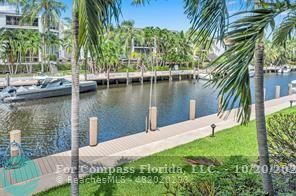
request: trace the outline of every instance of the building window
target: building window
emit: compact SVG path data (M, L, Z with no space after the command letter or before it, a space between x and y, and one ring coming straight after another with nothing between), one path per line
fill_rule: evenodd
M20 23L21 17L19 16L6 16L6 25L12 25L16 26L20 25ZM29 24L27 23L21 25L33 26L38 27L38 18L36 18L33 22L33 24Z

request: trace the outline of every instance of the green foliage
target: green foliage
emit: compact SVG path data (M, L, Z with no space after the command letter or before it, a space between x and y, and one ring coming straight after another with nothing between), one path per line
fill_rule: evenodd
M189 181L185 179L181 179L177 184L166 184L166 195L177 195L181 194L190 195L262 195L263 193L261 186L261 180L259 174L251 170L246 171L242 171L241 168L251 168L251 163L245 158L239 156L229 157L224 163L219 166L210 166L201 167L201 165L194 166L201 169L195 171L194 179Z
M52 61L57 61L58 60L56 55L55 54L51 54L50 56L49 54L49 60Z
M122 67L121 67L116 71L121 72L128 72L126 71L131 72L136 72L140 70L137 70L134 66L126 67L128 66L124 66Z
M150 71L154 70L155 72L155 70L158 71L169 71L170 68L167 66L148 66L148 70Z
M278 164L283 165L287 165L292 164L296 165L296 154L295 156L296 148L296 114L278 114L268 118L267 122L269 149L272 156L271 156L274 161Z
M59 71L62 71L71 70L71 64L69 63L57 63L56 66Z

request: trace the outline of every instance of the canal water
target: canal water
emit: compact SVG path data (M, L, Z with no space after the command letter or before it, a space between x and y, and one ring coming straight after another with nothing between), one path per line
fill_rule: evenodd
M9 131L16 129L22 130L22 146L25 153L29 156L43 156L70 149L70 140L71 136L70 125L70 112L71 96L52 98L19 103L12 106L0 104L0 157L3 157L9 141ZM80 145L84 146L88 144L88 139L89 117L98 117L100 130L98 138L100 142L144 131L145 127L145 121L149 104L150 83L142 85L132 85L107 89L99 89L95 92L84 94L81 95L80 109ZM159 82L155 85L152 98L158 108L158 126L163 126L187 120L189 109L189 99L197 99L197 107L196 112L198 117L209 115L217 112L217 92L213 89L204 87L205 81L201 81L195 82L191 81ZM273 99L275 94L275 85L281 85L281 96L287 95L288 85L292 80L296 80L296 73L291 73L287 75L265 74L266 99ZM252 79L252 90L254 89Z

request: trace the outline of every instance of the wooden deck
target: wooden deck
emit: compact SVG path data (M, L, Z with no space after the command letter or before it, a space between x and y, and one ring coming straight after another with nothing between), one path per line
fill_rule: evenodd
M133 160L156 153L161 151L187 143L197 139L205 137L211 134L211 130L210 125L214 122L217 126L216 131L218 131L238 125L234 120L234 110L227 119L218 118L216 114L199 118L194 120L179 123L159 128L158 131L147 133L143 132L101 143L94 147L90 147L88 146L80 148L80 165L88 166L96 166L105 167L114 166L124 162ZM60 168L68 168L70 165L70 151L60 153L29 161L28 161L24 167L13 170L8 170L0 169L0 195L9 195L9 192L18 188L29 185L33 181L35 182L34 193L56 186L63 183L68 182L68 174L65 172L60 172ZM295 95L293 95L269 101L266 102L266 114L270 114L281 110L290 106L290 100L295 99ZM252 107L252 119L254 119L254 104ZM86 173L80 175L83 176L88 174Z

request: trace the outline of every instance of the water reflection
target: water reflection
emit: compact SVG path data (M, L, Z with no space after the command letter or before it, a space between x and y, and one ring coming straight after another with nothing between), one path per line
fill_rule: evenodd
M22 144L25 152L32 156L45 155L70 149L70 140L71 136L70 125L70 115L71 98L69 96L18 103L12 106L0 104L0 156L3 155L5 149L9 141L9 131L15 129L22 129ZM99 140L104 141L131 134L144 131L146 115L149 104L149 98L150 84L143 85L131 85L127 87L122 87L106 89L100 89L96 92L81 95L80 120L80 144L83 146L88 144L88 118L94 116L99 117L99 128L100 126ZM197 99L197 110L196 112L198 117L209 115L217 112L217 92L210 88L204 88L204 81L195 82L191 81L182 81L180 82L160 82L155 86L153 99L157 105L159 118L158 122L159 126L163 126L187 120L188 119L189 99ZM273 99L275 92L275 86L280 84L282 89L281 94L283 96L287 94L287 87L289 82L296 79L296 73L288 75L283 75L269 74L265 76L265 84L267 91L267 99Z

